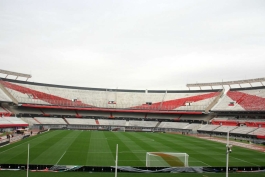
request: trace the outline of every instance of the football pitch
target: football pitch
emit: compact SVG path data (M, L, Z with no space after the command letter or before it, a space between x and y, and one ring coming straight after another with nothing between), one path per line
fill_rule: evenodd
M28 144L30 144L29 163L43 165L70 165L93 166L115 166L116 144L119 146L118 157L118 166L123 166L144 167L146 164L146 152L166 152L187 153L189 156L189 166L220 167L226 167L226 149L225 144L204 140L199 138L176 134L158 133L122 132L96 131L68 130L59 130L55 131L51 131L35 136L23 140L4 147L0 148L0 164L27 164ZM232 147L233 151L230 155L229 162L229 167L238 166L265 166L265 153L238 147Z

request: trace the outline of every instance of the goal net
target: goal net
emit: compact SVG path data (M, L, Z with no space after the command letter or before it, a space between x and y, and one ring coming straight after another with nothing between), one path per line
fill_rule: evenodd
M186 153L182 153L164 152L147 152L146 155L146 167L188 167L188 159L189 155Z
M125 127L111 127L111 131L114 131L125 132Z

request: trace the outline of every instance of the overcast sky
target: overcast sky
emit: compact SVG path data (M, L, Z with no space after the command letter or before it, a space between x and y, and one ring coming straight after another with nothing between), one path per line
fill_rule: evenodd
M28 81L54 84L90 87L135 89L186 89L186 83L207 82L215 82L265 77L265 0L259 0L175 0L62 0L0 0L0 69L32 74L32 78Z

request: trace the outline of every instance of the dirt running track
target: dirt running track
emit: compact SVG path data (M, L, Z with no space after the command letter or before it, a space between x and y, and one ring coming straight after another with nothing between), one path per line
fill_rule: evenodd
M262 152L265 152L265 147L253 144L249 144L233 141L229 141L229 145L230 144L234 146L237 146L250 149ZM197 137L196 135L196 137L209 140L217 142L220 142L226 144L227 142L226 140L221 138L216 137L212 137L206 136L208 137L198 135Z

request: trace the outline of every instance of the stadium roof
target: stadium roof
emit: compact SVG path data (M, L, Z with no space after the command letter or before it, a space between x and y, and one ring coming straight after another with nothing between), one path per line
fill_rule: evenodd
M17 76L16 79L19 77L23 77L27 78L27 81L29 77L30 79L32 76L28 74L26 74L15 72L4 70L0 69L0 73L5 74L6 74L6 78L5 76L6 79L9 75Z
M201 83L187 84L186 86L190 88L191 87L201 87L208 86L212 87L213 86L221 86L228 85L230 88L230 85L233 85L238 84L241 88L241 84L250 84L251 88L252 87L251 83L255 83L259 82L264 86L262 82L264 82L265 80L265 78L257 78L255 79L241 80L233 81L219 82L205 83Z

